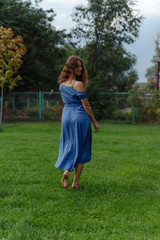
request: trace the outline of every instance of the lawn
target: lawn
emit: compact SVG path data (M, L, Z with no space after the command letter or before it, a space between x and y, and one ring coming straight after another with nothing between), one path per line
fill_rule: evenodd
M63 189L60 184L62 171L54 167L57 158L60 138L60 123L46 123L40 124L25 123L21 124L3 124L3 130L0 134L0 240L116 240L160 240L160 126L156 125L125 125L100 123L100 132L95 134L93 131L92 161L86 163L80 181L80 188L74 191L71 187L73 176L72 172L70 179L70 185L68 189Z

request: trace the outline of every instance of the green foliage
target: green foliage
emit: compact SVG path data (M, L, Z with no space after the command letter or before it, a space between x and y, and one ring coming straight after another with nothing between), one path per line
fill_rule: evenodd
M153 90L149 92L149 86L148 86L144 88L139 89L141 88L136 87L131 90L131 94L129 98L128 99L129 102L136 107L136 113L137 119L135 119L139 122L143 122L156 121L160 119L159 108L160 110L160 89L159 91L155 90Z
M118 110L114 112L113 115L113 119L117 121L118 120L127 121L131 121L132 120L132 116L131 111Z
M116 119L118 117L115 117L115 113L120 110L120 111L124 109L125 112L128 107L129 109L129 103L128 105L127 99L129 94L124 92L125 93L113 92L99 92L99 88L97 87L98 83L96 84L95 82L91 82L89 85L89 87L87 89L87 94L89 101L90 102L94 113L96 117L96 119L100 120L109 119ZM129 120L131 116L127 116L127 113L123 113L125 114L124 120ZM123 119L118 119L121 120Z
M158 32L157 37L155 41L155 54L152 59L151 61L153 65L150 67L146 69L146 74L145 76L151 79L150 85L150 89L155 89L155 88L157 84L158 83L152 82L153 77L154 78L157 77L157 66L159 61L160 63L160 32L159 34Z
M90 81L96 83L99 91L109 91L116 88L119 91L128 91L133 83L137 80L137 74L133 68L136 61L135 56L134 56L127 52L123 46L124 42L128 44L133 43L138 35L140 25L142 21L142 17L135 14L132 8L134 4L133 1L120 0L97 0L99 1L90 0L87 7L80 5L74 9L73 19L77 24L72 32L77 40L77 44L80 43L79 47L77 51L82 58L86 61L89 74Z
M51 120L61 120L61 118L63 107L62 105L54 105L54 106L44 109L44 119Z
M96 83L99 91L107 91L116 88L120 91L127 91L137 78L137 75L133 67L136 61L134 56L124 50L123 43L131 44L138 35L138 30L142 20L142 17L133 14L132 6L133 2L124 0L123 1L111 0L107 0L89 1L88 7L77 6L73 14L73 18L77 24L70 34L66 34L64 30L60 31L56 30L53 24L55 13L53 9L45 10L39 7L37 1L34 7L30 1L12 0L0 0L0 25L12 28L15 34L23 36L26 47L28 51L23 60L24 63L20 73L23 79L16 91L34 91L45 90L47 91L51 89L58 90L57 78L68 56L75 54L82 57L88 69L90 81ZM82 44L78 45L79 40Z
M90 102L95 116L97 120L107 119L111 119L112 117L113 112L116 108L115 102L113 98L110 98L106 97L107 95L99 93L99 92L96 85L92 84L91 83L87 89L87 94L89 101Z
M95 42L99 43L100 42L105 45L106 41L106 38L112 41L120 43L125 43L129 44L134 42L135 38L138 37L139 28L141 24L142 18L137 11L133 11L133 6L136 4L131 0L121 0L123 1L115 0L88 0L88 4L87 8L82 5L77 6L74 11L72 16L74 21L78 23L76 28L73 31L78 39L85 38L86 40L91 39Z
M18 74L18 70L22 64L22 59L21 61L22 56L26 53L27 49L25 47L23 43L23 39L20 35L14 38L14 34L11 28L7 29L1 26L0 29L0 87L2 87L6 85L11 89L13 89L21 78Z
M3 112L4 96L4 86L6 86L11 90L16 86L18 81L22 79L21 78L19 74L18 76L19 67L20 68L22 64L22 59L21 61L22 56L26 53L27 50L24 45L22 36L18 36L14 39L14 34L11 28L5 28L2 26L0 26L0 77L1 97L0 118L0 127L2 123Z
M53 27L52 23L54 20L55 14L52 9L48 10L44 10L38 6L38 0L36 6L32 5L31 1L11 0L0 0L0 25L3 25L5 27L11 27L16 35L22 35L26 46L26 48L29 50L23 59L23 66L20 73L23 79L16 91L24 91L49 90L53 87L56 91L58 89L57 78L62 67L66 59L65 44L65 40L66 35L64 30L62 31L58 31Z
M28 112L29 119L30 118L37 118L38 116L38 112L36 108L31 108Z

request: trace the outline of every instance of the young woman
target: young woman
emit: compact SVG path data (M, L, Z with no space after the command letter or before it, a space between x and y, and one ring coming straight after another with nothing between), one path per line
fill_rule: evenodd
M93 122L93 125L95 129L95 133L99 131L99 126L94 116L93 112L89 103L87 99L85 89L88 84L88 78L87 71L83 62L79 57L75 56L68 57L68 59L59 77L58 83L60 84L60 90L64 105L61 122L61 137L58 160L54 166L60 169L65 171L64 172L61 182L63 188L68 188L69 174L75 169L75 173L72 188L79 188L79 179L83 168L83 164L91 160L91 153L92 135L90 118Z

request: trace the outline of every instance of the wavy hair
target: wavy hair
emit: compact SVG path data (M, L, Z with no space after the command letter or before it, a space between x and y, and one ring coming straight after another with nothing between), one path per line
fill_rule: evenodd
M60 84L66 81L70 78L70 75L74 73L74 69L78 67L78 61L80 61L82 65L82 72L80 76L76 76L76 80L83 82L84 87L86 88L88 84L89 83L87 70L81 58L80 58L76 56L72 56L68 58L66 63L61 73L60 74L58 81L59 85Z

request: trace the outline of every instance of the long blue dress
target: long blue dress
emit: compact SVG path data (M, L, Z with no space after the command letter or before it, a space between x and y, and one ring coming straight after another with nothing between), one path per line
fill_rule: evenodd
M91 147L92 137L91 122L89 117L83 107L81 100L86 98L86 91L80 92L74 89L73 86L71 87L63 85L60 85L60 90L64 105L61 122L61 138L60 143L59 154L58 159L55 165L58 169L64 170L68 169L69 171L73 171L77 163L83 164L91 160Z

